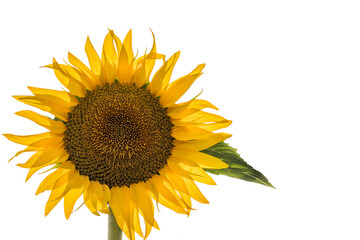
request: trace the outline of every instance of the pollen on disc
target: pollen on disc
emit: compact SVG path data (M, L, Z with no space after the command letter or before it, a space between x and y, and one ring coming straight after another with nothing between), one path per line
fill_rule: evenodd
M172 124L166 113L166 109L161 107L158 98L154 98L145 88L139 88L134 85L120 83L116 81L112 84L97 88L93 91L89 91L85 97L80 99L79 104L75 106L69 114L64 138L65 148L69 154L69 161L73 162L81 175L88 176L90 180L98 181L111 187L118 186L129 186L134 183L148 180L162 168L171 154L172 142L171 132Z

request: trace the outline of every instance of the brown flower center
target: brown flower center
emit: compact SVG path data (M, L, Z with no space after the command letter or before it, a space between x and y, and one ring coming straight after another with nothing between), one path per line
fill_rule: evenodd
M98 181L111 187L118 186L129 186L134 183L148 180L162 168L171 154L172 143L171 130L173 125L166 113L166 109L161 107L158 98L154 98L145 88L138 88L134 85L121 84L116 81L112 84L98 87L94 91L88 92L86 96L80 99L80 103L71 110L67 123L64 140L65 148L69 154L69 161L73 162L81 175L88 176L90 180Z

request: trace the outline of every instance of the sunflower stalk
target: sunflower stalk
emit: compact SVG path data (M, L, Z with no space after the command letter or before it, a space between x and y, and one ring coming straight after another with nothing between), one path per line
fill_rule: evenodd
M108 240L122 240L122 231L118 225L113 214L108 214Z

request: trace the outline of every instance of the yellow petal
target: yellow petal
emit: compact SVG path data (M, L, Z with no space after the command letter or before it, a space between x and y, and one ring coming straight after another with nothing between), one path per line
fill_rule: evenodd
M215 133L205 130L195 126L176 126L172 128L172 132L171 134L175 139L180 140L186 141L187 140L202 139L210 137L214 135Z
M30 179L32 175L42 168L43 167L38 167L36 168L30 168L25 180L26 183L29 179Z
M180 121L182 120L176 119L171 119L170 121L176 126L198 126L200 125L194 122L195 121L190 122Z
M176 190L180 196L181 200L182 199L186 206L187 214L188 215L190 214L191 210L195 210L192 207L192 202L189 192L188 194L188 190L187 193L186 193L182 191L177 189L178 187L178 183L174 183L173 180L169 180L171 179L167 177L168 180L171 184Z
M220 122L229 121L223 117L219 115L202 111L199 111L189 116L182 118L183 121L193 121L195 118L197 123L201 123L216 122Z
M215 181L200 167L193 161L191 160L186 161L183 159L177 159L176 157L172 157L168 162L168 165L170 169L178 174L183 177L188 179L193 180L210 185L216 185Z
M103 188L101 184L97 181L90 181L90 185L88 189L88 190L90 193L92 205L96 207L97 205L97 201L103 198Z
M189 161L189 160L193 161L198 165L203 168L210 169L219 169L228 168L229 166L225 163L219 159L207 154L201 152L191 151L190 151L185 148L180 147L178 146L172 150L172 154L178 158L176 159L184 160L184 162Z
M77 81L81 86L82 91L83 90L88 89L93 89L94 87L93 81L92 78L93 74L89 76L81 70L74 67L67 63L66 64L59 64L59 65L66 74L67 72L67 76L73 81ZM72 57L75 58L75 56Z
M71 179L74 173L75 168L74 170L73 168L73 170L67 171L57 179L56 183L54 184L52 188L55 189L60 187L64 185L64 184L68 184L70 179Z
M61 145L63 141L64 135L63 133L56 134L51 132L51 137L49 138L45 138L37 141L31 144L28 145L32 147L36 147L41 148L38 150L43 150L46 148L55 147Z
M132 62L130 65L129 62L128 55L126 51L125 47L122 47L119 56L118 63L117 76L120 83L124 84L128 82L130 82L132 71Z
M163 177L159 176L153 176L150 181L153 185L157 191L159 203L176 212L182 214L187 214L187 211L184 209L186 206L172 187Z
M190 196L197 201L204 204L208 204L209 202L206 198L201 192L197 186L194 181L189 179L183 178L184 181L186 185L188 190L189 190Z
M190 210L192 205L191 201L190 194L184 181L182 177L181 177L170 169L167 165L163 168L167 171L164 171L167 179L178 193L179 193L185 204L187 205L188 211Z
M52 190L48 200L45 207L45 216L47 216L55 206L59 203L62 198L64 194L64 192L66 188L66 184L58 188Z
M101 185L98 181L90 181L90 183L88 187L84 193L84 201L86 205L92 213L96 215L101 215L98 213L97 204L97 200L101 199L103 195L103 189Z
M104 201L104 199L100 199L102 200L98 200L97 205L98 211L105 214L111 214L110 210L107 205L107 203L108 202Z
M177 159L173 157L170 159L169 157L167 164L167 165L173 172L177 173L177 174L190 179L193 179L193 173L189 173L188 171L184 170L184 168L180 165L181 161L179 160L175 160ZM194 163L194 167L200 167L195 163Z
M211 131L215 131L220 129L225 128L231 125L232 123L232 121L230 120L226 120L222 122L220 122L207 124L203 124L197 125L198 127L203 129L206 130Z
M232 136L231 134L223 133L217 133L205 139L199 139L191 141L180 141L174 140L173 143L175 147L179 146L180 147L188 149L195 151L198 151L209 148L217 143L221 142L227 139Z
M175 104L190 87L197 78L202 74L201 72L202 70L205 66L205 64L199 64L193 71L187 75L178 79L170 84L164 93L160 98L160 104L164 107L169 107Z
M149 54L145 55L142 57L137 59L134 63L136 67L136 71L134 77L134 81L137 87L141 87L147 82L155 64L156 59L163 59L165 55L163 55L156 53L156 46L155 37L153 33L152 32L153 38L153 45L151 50Z
M129 30L129 31L126 36L124 40L124 41L123 45L126 50L128 60L131 62L134 58L132 46L132 30Z
M29 166L21 166L24 167L42 167L49 166L49 165L61 163L67 160L69 156L68 152L62 147L55 147L53 148L49 148L45 149L35 162Z
M84 97L86 93L86 89L84 85L79 81L72 76L66 69L65 65L61 65L54 59L53 58L53 63L54 64L45 66L54 69L54 72L57 78L72 94L77 96L80 97Z
M92 73L91 75L91 70L81 61L75 56L69 52L68 53L68 59L71 64L83 72L89 77L91 77Z
M79 81L84 84L84 85L87 89L94 90L96 86L98 83L96 75L81 61L75 56L69 52L68 53L68 58L69 62L75 67L69 66L71 65L67 66L67 69L70 69L69 73L75 78Z
M7 134L3 134L7 139L13 142L24 145L30 145L33 143L46 138L50 138L51 137L51 133L50 132L47 132L38 134L30 135L19 135Z
M114 34L113 30L109 30L110 34L115 42L115 45L118 53L120 53L122 46L123 46L121 40Z
M73 189L69 190L65 196L64 197L64 210L66 219L70 219L69 218L73 210L75 204L83 192L83 189L81 188L76 188L78 189Z
M22 163L18 164L16 165L23 168L31 168L31 165L40 157L43 152L44 151L37 151L39 152L35 152L25 163L21 164Z
M66 128L63 122L59 121L55 121L51 119L48 117L44 116L32 111L28 110L25 110L14 113L20 116L24 117L48 129L52 132L57 133L64 133L66 129Z
M102 74L105 79L107 83L111 84L115 81L116 77L116 71L118 60L118 55L115 49L113 38L110 32L106 35L106 36L104 41L102 55L101 59L102 59L103 66L103 70Z
M128 187L115 187L111 188L111 193L112 197L110 201L110 206L114 215L115 219L119 226L123 231L126 236L131 240L135 240L134 230L132 227L133 224L131 224L132 220L132 213L133 215L135 205L131 196L131 193Z
M90 182L87 177L80 175L79 174L78 170L75 170L73 175L69 181L66 190L65 189L66 194L64 197L64 209L65 217L68 219L73 211L74 206L76 202L79 198L85 189L89 186Z
M69 175L73 175L73 171L70 172L67 172L60 177L58 179L55 183L49 197L49 202L51 201L55 201L64 197L69 190L68 186L67 188Z
M69 181L67 185L67 190L81 188L84 190L88 188L90 184L90 181L88 176L80 175L78 170L75 170L74 173Z
M85 48L85 49L92 72L96 75L100 75L101 71L102 65L100 58L97 53L92 44L88 36L87 38Z
M191 200L192 201L190 196L186 194L181 191L178 191L179 194L181 199L182 199L186 206L187 215L189 216L191 211L191 210L195 210L192 208L192 204Z
M111 191L109 187L105 184L102 185L104 193L103 194L103 198L107 201L109 201L111 198Z
M152 225L145 221L145 225L146 229L145 233L144 240L148 237L152 229Z
M109 187L105 184L102 185L103 191L103 197L99 200L98 201L98 210L103 213L107 214L111 214L110 211L109 206L108 208L108 203L111 198L111 192Z
M25 152L31 152L40 150L39 147L28 147L23 150L17 152L8 162L9 162L16 157Z
M55 102L57 102L69 107L72 107L78 104L79 102L75 96L65 91L61 91L49 89L42 88L32 87L29 86L28 88L34 95L41 96L45 96L49 99Z
M197 112L202 109L207 108L211 108L217 110L219 109L209 102L205 100L198 99L194 99L187 102L173 105L167 109L167 113L170 117L175 118L181 118L190 115L188 112L193 111L193 113Z
M96 207L97 205L94 206L91 200L91 196L90 198L89 193L86 189L86 191L84 191L83 196L84 202L87 207L94 215L99 216L100 216L100 215L97 208Z
M52 114L56 117L64 121L67 121L68 114L67 113L71 111L70 107L65 106L67 105L62 105L58 102L54 102L50 100L45 97L39 96L13 96L15 99L26 104L40 109L41 110L46 111Z
M75 165L70 162L64 162L60 167L46 177L40 184L36 192L36 196L37 195L45 191L46 190L51 190L55 184L58 179L64 174L67 172L72 171L74 171L75 167Z
M188 164L181 164L180 162L179 166L189 174L190 174L191 178L192 179L188 178L187 179L193 180L210 185L216 185L215 181L200 167L189 166Z
M148 223L153 226L155 221L154 216L154 208L153 203L150 197L147 192L146 185L145 183L141 182L140 183L131 185L131 190L134 194L134 199L136 200L136 204L140 212Z
M144 235L142 231L140 223L139 212L137 208L134 208L133 215L133 226L135 231L140 237L144 237Z
M112 65L115 66L117 63L117 59L118 59L114 44L114 40L112 35L109 30L109 32L105 37L103 45L102 56L102 60L103 64L105 59Z
M152 80L147 87L155 97L158 96L162 95L163 92L167 87L169 83L171 75L173 71L175 65L179 57L180 53L181 52L177 52L172 56L171 56L169 60L165 62L161 68L155 73L153 78Z
M220 110L218 108L208 101L206 100L198 99L194 99L187 102L173 105L172 107L169 107L169 110L170 112L175 109L184 107L184 106L188 108L202 109L209 108L216 110Z
M180 111L169 111L168 110L167 115L173 119L180 120L185 117L193 114L199 111L200 111L200 109L190 108L185 107L182 109L177 109Z

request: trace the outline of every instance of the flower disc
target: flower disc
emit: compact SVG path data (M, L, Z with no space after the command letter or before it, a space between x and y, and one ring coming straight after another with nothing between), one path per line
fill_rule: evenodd
M138 88L134 85L122 84L116 81L112 84L97 88L93 91L89 91L85 97L81 99L79 104L73 108L66 123L66 128L64 140L66 149L69 153L69 160L75 164L75 168L83 175L88 176L90 180L98 181L111 187L117 186L119 187L148 180L166 164L172 145L171 129L172 125L166 113L166 109L160 106L158 98L154 98L145 88Z

